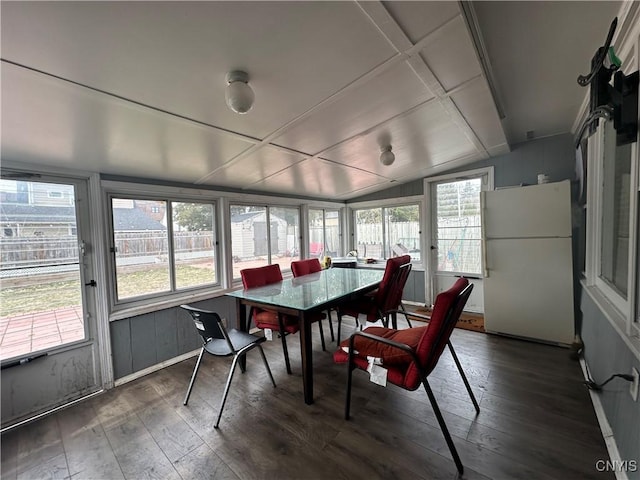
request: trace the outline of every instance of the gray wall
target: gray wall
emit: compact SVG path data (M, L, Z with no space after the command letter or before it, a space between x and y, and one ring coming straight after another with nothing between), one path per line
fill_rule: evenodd
M202 344L190 316L179 307L175 307L112 322L110 326L114 375L115 380L120 379L126 376L200 348ZM218 312L223 318L227 318L231 325L235 326L236 315L235 300L229 297L218 297L209 300L195 303L193 305Z
M582 322L582 337L585 345L584 356L589 367L593 380L600 383L606 380L613 373L629 373L633 365L640 371L640 363L597 306L587 294L583 293L581 303L583 317ZM634 402L629 392L629 383L620 379L614 379L598 394L608 420L614 434L620 455L622 460L636 460L638 464L638 471L627 473L629 479L640 479L640 403Z

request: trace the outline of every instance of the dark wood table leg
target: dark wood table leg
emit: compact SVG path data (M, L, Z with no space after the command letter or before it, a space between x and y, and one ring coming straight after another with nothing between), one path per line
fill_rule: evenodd
M246 313L246 306L240 299L236 299L237 321L236 320L237 329L244 332L248 332L248 327ZM240 366L243 373L246 369L246 355L242 355L240 358Z
M307 405L313 404L313 352L311 338L311 327L310 320L303 312L300 319L300 342L302 365L304 400Z

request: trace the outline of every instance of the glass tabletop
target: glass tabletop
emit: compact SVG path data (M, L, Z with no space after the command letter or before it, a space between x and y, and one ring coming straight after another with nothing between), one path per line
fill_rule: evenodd
M383 270L333 268L291 279L286 279L281 282L255 288L239 290L227 293L227 295L241 299L260 302L266 304L304 311L309 310L340 299L356 292L370 289L380 282L384 274Z

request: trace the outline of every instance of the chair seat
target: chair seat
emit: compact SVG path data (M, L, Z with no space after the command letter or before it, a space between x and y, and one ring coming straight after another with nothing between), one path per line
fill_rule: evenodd
M261 310L254 313L254 322L257 328L263 329L267 328L274 330L279 331L278 317L276 312L268 310ZM299 331L299 323L298 318L287 315L283 315L283 322L285 333L295 333ZM325 313L317 313L312 316L311 322L316 322L326 318Z
M406 389L404 385L407 370L410 364L403 365L383 366L387 371L387 381L402 388ZM348 363L349 359L349 354L340 348L334 352L333 357L334 362L340 364ZM354 356L354 362L357 368L367 371L368 363L367 359L361 356Z
M234 329L226 331L235 350L238 351L249 345L263 343L266 339L262 337L244 332ZM209 353L218 356L229 356L234 354L235 352L230 349L226 339L212 339L207 342L204 345L205 350Z

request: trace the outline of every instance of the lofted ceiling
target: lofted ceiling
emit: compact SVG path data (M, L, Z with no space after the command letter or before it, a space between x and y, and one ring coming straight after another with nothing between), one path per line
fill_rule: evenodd
M2 2L1 7L1 160L127 176L325 199L345 200L510 151L509 146L533 137L569 132L586 93L574 80L587 70L592 55L603 42L610 23L620 7L620 2L327 2ZM225 73L238 69L247 71L256 97L253 109L246 115L235 114L224 105ZM389 167L379 163L380 147L391 144L397 160Z

